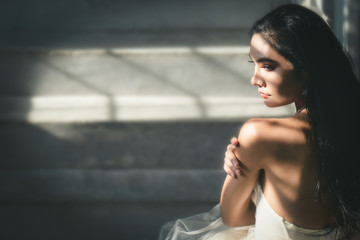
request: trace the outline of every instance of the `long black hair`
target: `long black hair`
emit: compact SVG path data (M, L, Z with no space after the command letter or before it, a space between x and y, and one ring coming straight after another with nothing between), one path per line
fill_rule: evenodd
M291 4L278 7L256 22L250 31L251 35L259 33L269 45L293 64L295 71L305 73L306 79L306 86L303 93L304 102L308 112L309 121L311 125L311 134L308 138L309 142L314 145L318 156L317 161L317 174L318 182L317 189L319 200L330 194L335 197L336 205L336 225L345 238L350 238L358 231L357 227L360 221L360 160L360 141L356 141L360 136L360 118L358 113L360 94L360 86L354 72L348 56L326 22L318 15L312 11L300 5Z

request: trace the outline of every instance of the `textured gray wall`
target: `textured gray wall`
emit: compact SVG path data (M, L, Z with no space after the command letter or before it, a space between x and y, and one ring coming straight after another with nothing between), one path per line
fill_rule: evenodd
M35 123L13 121L9 119L0 123L0 239L74 239L78 240L107 239L156 239L160 226L167 221L209 210L218 201L224 173L221 169L224 151L229 138L236 135L244 120L228 121L118 122L79 123ZM29 1L0 1L0 27L2 34L0 41L0 100L6 97L9 102L1 101L2 115L8 115L11 106L21 109L25 117L32 104L32 96L82 95L94 92L102 94L99 88L124 95L130 91L145 93L168 93L168 89L159 84L150 88L148 80L144 76L150 71L143 71L138 84L134 84L134 76L139 76L130 70L126 77L133 84L113 85L109 77L102 81L97 69L107 69L105 77L119 75L120 68L113 71L107 61L93 61L90 65L88 50L125 47L223 45L249 44L244 34L255 19L276 6L291 1L275 0L240 1L234 0L174 1L146 0L141 1L99 0L81 0L77 1L39 0ZM230 75L234 81L242 73L249 74L243 64L235 72L230 70L237 67L234 59L244 60L245 56L209 57L197 54L193 56L183 56L184 68L190 75L190 64L196 76L227 82L220 77ZM170 64L175 55L160 58L161 54L155 57L151 55L145 56L156 59L145 66L141 58L131 57L140 69L152 69ZM221 88L216 84L209 84L199 92L227 95L226 88ZM187 79L177 85L194 91L202 86ZM66 54L49 57L53 49L71 49ZM81 80L95 79L92 71L96 72L96 90L89 82ZM25 97L29 98L28 105L21 105L18 100ZM233 95L238 85L229 82ZM250 90L250 86L239 86L247 94ZM324 6L333 14L333 4ZM83 56L77 58L79 49L84 49ZM87 92L74 87L79 83ZM210 70L217 71L211 77L207 75ZM168 76L165 69L159 76ZM201 62L194 65L192 57ZM230 64L224 65L225 59Z

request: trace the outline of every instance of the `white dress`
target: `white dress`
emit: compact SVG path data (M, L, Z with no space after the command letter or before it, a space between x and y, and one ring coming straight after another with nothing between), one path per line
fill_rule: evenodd
M288 222L278 215L270 206L265 198L260 184L257 184L252 195L252 199L256 206L256 212L255 216L256 220L254 225L233 228L225 226L222 221L220 214L220 209L219 205L215 206L211 211L181 219L166 224L162 227L159 240L223 240L296 240L331 240L336 239L336 230L334 229L311 230L302 228Z

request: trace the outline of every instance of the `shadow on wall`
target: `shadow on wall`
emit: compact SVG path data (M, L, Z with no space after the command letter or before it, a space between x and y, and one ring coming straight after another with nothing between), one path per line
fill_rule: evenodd
M35 2L26 2L20 0L4 1L0 3L0 28L3 34L0 40L0 74L1 82L0 95L3 99L1 108L8 110L6 114L2 113L4 119L14 118L25 119L34 102L18 98L36 96L85 95L98 95L108 99L109 105L109 119L114 119L115 114L113 93L104 89L99 83L92 83L87 79L68 71L63 67L49 61L49 50L110 49L142 46L184 46L188 47L207 44L212 45L247 45L249 40L241 36L236 30L245 29L275 3L280 1L266 1L264 8L258 9L256 3L252 2L245 5L239 1L233 0L224 1L214 0L208 1L206 6L199 2L178 0L174 1L153 0L149 1L112 0L52 1L40 0Z
M76 95L98 95L108 99L108 119L114 119L117 113L114 104L114 92L109 90L103 85L89 81L89 76L84 77L66 69L63 65L49 61L49 52L41 50L72 49L105 49L110 52L114 49L119 47L156 46L183 46L192 47L203 44L215 45L248 45L248 39L233 33L241 29L247 29L257 18L278 5L295 1L265 1L263 8L259 9L255 1L244 4L240 1L232 0L223 1L215 0L208 1L206 7L199 2L189 1L164 1L156 0L146 1L114 0L52 1L40 0L35 3L18 0L0 2L0 28L3 34L0 40L0 96L9 98L0 103L2 109L6 109L7 113L1 113L6 120L6 114L10 120L12 114L22 114L16 118L26 119L27 113L34 103L19 99L13 101L13 97ZM350 49L355 65L359 65L358 24L351 24L348 33ZM311 0L303 0L295 2L323 9L330 18L334 20L334 7L335 1ZM359 22L359 2L354 0L348 0L348 22ZM178 86L173 86L193 98L201 105L198 100L198 96L191 91ZM221 32L221 39L214 31ZM205 57L201 59L209 64ZM205 111L199 106L201 113ZM73 69L77 68L73 63ZM223 68L217 64L220 70ZM10 111L16 109L21 111Z
M105 125L103 123L45 124L38 125L26 123L16 123L0 124L0 143L2 147L0 169L134 169L138 168L151 169L186 169L190 166L194 169L218 169L222 167L221 160L225 144L231 135L238 132L239 121L226 123L210 123L204 124L200 122L196 123L177 122L167 123L124 123L120 124L112 123Z
M3 120L22 119L26 119L28 112L31 108L31 103L28 101L24 101L18 97L28 97L32 95L36 85L35 68L32 58L27 54L15 54L0 49L0 110L1 108L0 117Z
M204 189L219 189L222 182L223 174L221 170L218 178L203 182L202 191L198 190L190 195L185 188L174 187L172 172L188 173L190 165L193 169L221 169L224 144L232 133L237 131L239 122L229 124L217 123L165 123L100 124L44 124L40 126L24 123L0 124L0 143L2 147L0 169L0 206L1 214L0 223L3 229L0 233L1 239L22 239L25 235L30 239L63 239L71 235L72 239L133 239L155 239L161 224L177 216L183 216L194 214L194 207L199 211L205 211L214 205L214 201L172 201L172 197L179 195L178 199L197 196L209 199L207 195L203 196ZM193 184L195 190L200 180L214 176L200 172L192 178L178 179L180 187L183 181ZM161 178L157 173L167 173L166 178Z

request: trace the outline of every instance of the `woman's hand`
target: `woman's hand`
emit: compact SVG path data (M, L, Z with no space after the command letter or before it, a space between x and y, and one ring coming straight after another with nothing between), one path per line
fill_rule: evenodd
M240 165L239 159L237 159L234 152L236 147L238 147L239 143L237 138L235 137L234 136L231 140L231 145L230 143L227 147L227 151L225 152L224 165L224 169L228 175L229 175L234 178L235 178L241 174Z

